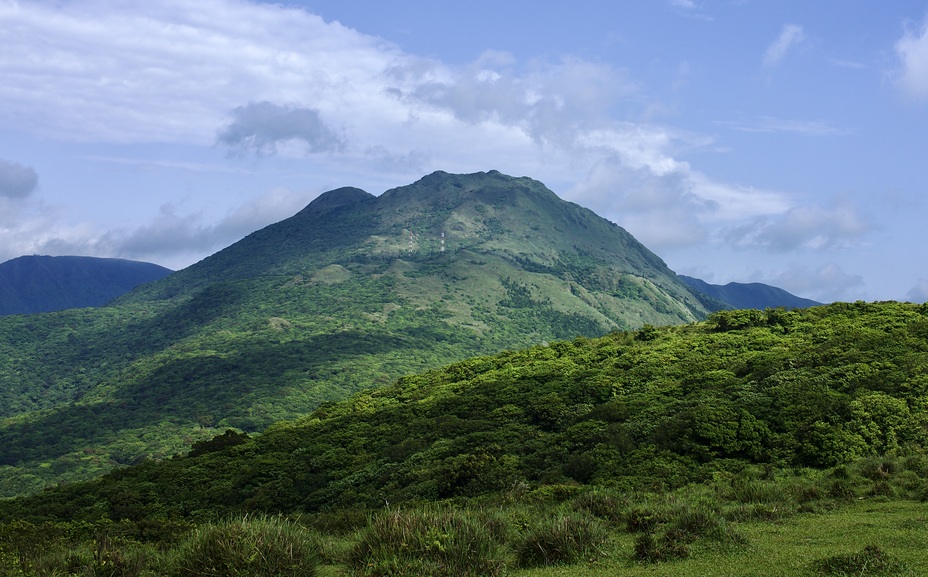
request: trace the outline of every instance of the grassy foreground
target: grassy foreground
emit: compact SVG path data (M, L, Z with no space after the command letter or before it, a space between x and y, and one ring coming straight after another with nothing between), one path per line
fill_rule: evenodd
M857 501L835 510L823 513L804 513L776 523L757 521L741 523L737 528L749 544L733 549L703 549L699 554L683 560L645 565L633 558L634 537L629 534L616 534L610 545L610 555L602 560L577 566L560 566L511 572L521 577L548 577L577 575L621 577L681 577L685 576L724 577L780 577L807 575L863 575L867 576L894 575L928 575L928 504L902 501ZM853 573L846 571L823 572L816 570L816 563L838 556L859 554L869 546L874 546L904 566L896 573L886 573L872 563Z
M611 489L570 486L508 495L504 500L470 500L389 507L378 510L341 510L288 516L242 515L215 522L186 525L151 522L144 526L101 520L95 523L15 522L0 525L0 577L163 577L200 576L379 577L413 575L425 577L564 576L736 576L883 577L928 575L928 500L911 475L888 460L881 461L890 475L875 482L858 473L870 470L873 459L823 472L800 471L771 480L743 475L669 492L631 493Z

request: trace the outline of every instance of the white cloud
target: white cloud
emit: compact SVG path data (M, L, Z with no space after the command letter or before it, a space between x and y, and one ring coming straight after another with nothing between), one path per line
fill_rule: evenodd
M202 257L237 241L258 229L292 216L307 205L319 193L299 192L283 188L275 188L232 209L216 223L208 223L201 212L185 210L183 204L165 203L147 224L104 230L94 223L62 224L62 210L42 202L14 203L8 199L0 198L0 262L26 254L76 255L125 258L158 262L170 268L178 269Z
M149 259L161 261L174 255L194 252L209 253L228 245L261 228L292 216L307 205L315 195L295 192L285 188L275 188L235 208L216 223L207 223L200 212L183 212L183 207L170 203L161 206L159 212L149 223L136 228L111 231L105 234L98 242L101 248L110 254L133 259Z
M918 32L907 30L899 41L895 45L896 54L900 62L900 68L897 73L896 81L900 89L911 97L918 99L928 99L928 18L926 18Z
M34 169L15 162L6 161L0 158L0 197L13 198L25 198L32 194L38 186L38 175Z
M811 136L825 136L841 134L843 131L825 121L817 120L806 120L784 119L767 116L761 116L754 120L748 121L720 122L720 124L742 132L757 133L787 133Z
M728 241L738 246L753 247L760 247L776 251L788 251L800 249L818 250L844 248L859 243L864 236L873 230L873 226L849 201L840 201L825 207L817 205L795 206L781 214L760 217L751 222L730 231L727 235Z
M36 198L24 199L13 199L0 197L0 262L26 254L53 254L60 255L75 254L80 255L89 254L87 246L93 242L95 227L86 223L65 224L63 211Z
M913 288L909 290L906 297L909 302L922 303L928 302L928 279L920 279L918 283Z
M789 24L785 24L776 40L769 45L764 55L763 63L765 67L774 67L778 65L792 48L801 43L805 38L805 33L801 25Z
M567 197L586 206L620 224L651 249L661 251L708 241L718 236L718 231L740 226L755 219L783 213L790 207L789 200L782 194L718 182L693 169L687 164L659 154L659 147L648 147L648 153L633 149L622 150L621 145L613 148L613 155L597 162L585 179L568 192Z
M177 0L139 3L104 0L59 3L0 3L0 27L4 35L4 48L0 53L0 116L6 126L84 141L210 143L229 111L248 102L265 100L303 105L309 103L324 114L336 114L346 103L386 100L375 92L384 84L375 80L395 60L404 58L395 47L300 10L236 0L204 0L194 3ZM371 85L374 94L359 88Z

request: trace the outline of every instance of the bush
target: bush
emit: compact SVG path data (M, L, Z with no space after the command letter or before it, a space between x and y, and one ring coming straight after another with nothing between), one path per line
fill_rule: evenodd
M377 515L348 556L348 574L353 576L374 577L393 575L415 575L424 577L467 576L493 576L503 574L504 566L500 545L493 537L498 531L468 512L446 508L424 507L411 510L389 510Z
M307 531L294 523L278 517L246 517L217 524L210 524L199 527L176 549L174 575L181 576L214 577L234 577L238 576L261 577L267 576L308 577L315 575L318 562L317 544Z
M370 523L372 514L370 510L354 507L327 511L323 511L298 517L299 521L323 534L346 535L365 527Z
M548 565L574 563L583 559L590 559L600 556L602 547L608 538L608 532L599 520L587 514L573 512L554 518L545 519L527 531L515 546L517 562L520 567L532 567Z
M688 543L682 539L678 532L669 532L657 538L653 533L645 533L636 537L634 548L634 555L637 560L648 562L659 562L688 557L689 553Z
M632 508L626 512L626 527L629 532L652 532L660 525L666 522L670 517L669 512L664 508L652 506L640 506Z
M12 573L4 573L0 566L0 575L27 575L35 577L57 577L61 576L84 577L137 577L148 574L148 569L159 566L162 556L153 546L136 543L115 542L104 535L91 542L78 545L72 545L62 542L26 559L20 559L19 567Z
M570 503L574 511L585 511L596 517L604 520L608 522L612 525L617 526L623 521L624 517L625 505L624 501L620 496L613 492L601 489L593 489L574 498Z
M743 545L746 541L741 535L730 528L721 512L712 507L699 503L692 504L680 503L673 509L664 513L668 518L664 523L636 538L634 554L636 559L648 562L655 562L686 558L689 554L689 545L700 539L722 544Z
M851 554L831 556L817 561L812 565L812 573L819 576L838 577L851 576L858 577L889 577L899 575L913 575L905 564L882 551L879 547L868 545L860 552Z

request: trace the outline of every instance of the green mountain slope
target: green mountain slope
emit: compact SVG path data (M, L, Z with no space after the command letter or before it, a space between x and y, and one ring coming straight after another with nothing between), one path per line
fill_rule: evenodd
M141 284L161 279L170 274L171 270L154 264L127 260L72 256L34 256L19 257L0 264L0 315L29 314L54 311L72 308L101 306Z
M399 377L470 357L579 335L594 336L620 329L691 322L705 316L707 299L684 285L664 263L619 227L574 204L562 201L539 182L492 172L463 175L437 173L377 197L350 187L327 192L293 217L256 232L228 248L158 282L143 285L103 309L0 318L0 496L33 491L48 483L89 478L118 465L171 455L230 427L249 432L260 431L277 420L294 418L327 401L340 400L361 389L388 384Z
M4 517L147 519L190 518L201 520L244 511L311 511L505 494L584 484L631 490L681 487L756 465L778 468L835 466L866 455L924 455L928 434L928 306L897 303L842 303L794 311L722 311L701 323L565 341L464 361L321 407L300 421L276 424L255 439L231 432L195 446L190 455L121 470L95 482L64 487L0 506Z

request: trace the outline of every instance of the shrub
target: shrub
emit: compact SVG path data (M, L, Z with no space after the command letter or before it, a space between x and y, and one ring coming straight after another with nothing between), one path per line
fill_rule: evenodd
M323 511L299 517L299 521L324 534L346 535L367 526L370 522L372 513L366 509L355 507Z
M501 575L504 569L500 545L493 537L497 530L487 526L471 513L448 508L425 507L417 509L385 511L375 517L369 527L362 533L359 541L348 555L348 575L374 577L392 575L415 575L424 577L463 576L490 576Z
M764 503L762 504L774 503L783 501L786 497L784 490L783 484L771 481L751 480L741 480L739 479L732 483L731 492L731 496L732 500L742 503Z
M669 512L664 508L646 505L631 508L625 513L627 531L632 532L652 532L660 525L666 522L670 517Z
M634 548L634 555L637 560L648 562L659 562L688 557L689 553L688 543L683 540L678 532L668 532L659 537L652 533L645 533L636 537Z
M572 512L558 517L545 519L527 531L514 547L519 567L531 567L560 564L567 564L600 556L602 547L608 538L608 532L599 520L587 514Z
M593 490L580 494L571 501L572 508L576 511L585 511L600 519L607 521L613 525L618 525L623 521L625 509L625 505L624 500L620 496L613 492L601 489L593 489Z
M32 577L57 577L61 576L82 577L137 577L149 574L149 570L161 564L162 556L153 546L112 540L105 536L99 536L91 542L73 544L63 541L44 550L40 553L31 555L29 559L20 559L20 567L10 575L28 575ZM0 575L9 575L0 566Z
M724 544L742 545L747 541L729 526L720 511L703 503L678 503L675 508L665 513L667 517L666 521L636 538L634 553L636 559L648 562L655 562L686 558L689 554L689 546L697 540L704 540Z
M315 575L318 559L316 542L306 530L292 522L278 517L246 517L217 524L208 524L195 529L187 539L178 546L175 553L174 575L205 577L267 576L308 577Z
M869 544L861 552L849 554L832 556L813 562L812 571L814 575L841 577L845 576L864 577L870 576L889 577L899 575L913 575L905 564L884 552L878 547Z
M862 476L873 481L885 481L896 472L898 468L896 463L893 459L885 458L872 457L861 460L859 464L860 472Z

